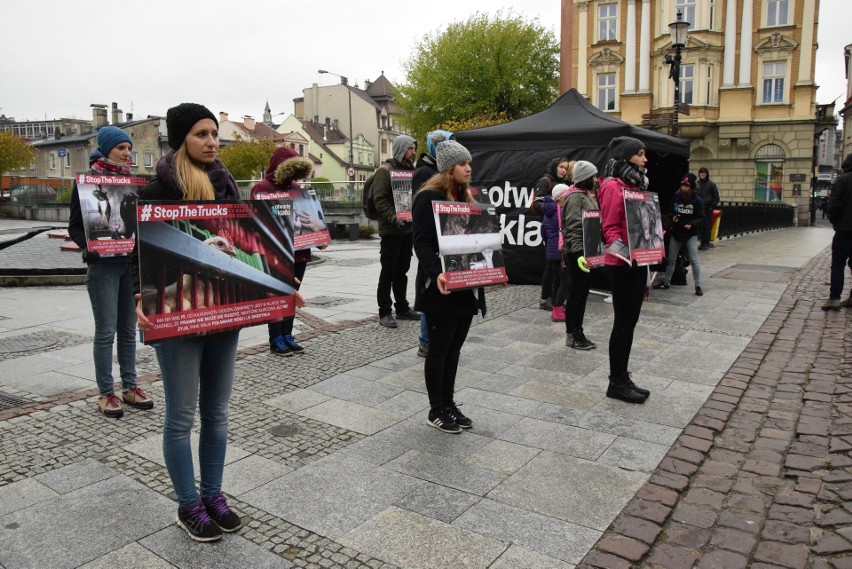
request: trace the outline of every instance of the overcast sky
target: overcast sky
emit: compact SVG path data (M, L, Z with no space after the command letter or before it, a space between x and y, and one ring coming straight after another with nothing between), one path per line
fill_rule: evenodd
M340 0L242 0L232 3L219 0L147 0L143 2L110 2L42 0L0 0L0 113L18 120L69 117L91 119L90 103L118 104L119 108L140 118L150 115L164 115L167 108L181 102L199 102L215 112L225 111L238 121L244 114L260 118L267 99L274 114L293 113L293 99L312 83L329 84L339 81L335 76L317 74L319 68L348 76L353 84L375 79L383 72L395 84L404 80L402 64L424 34L444 29L451 21L463 21L477 11L491 13L521 4L514 13L538 20L557 34L561 0L525 0L521 3L501 0L430 0L426 2L391 2ZM849 0L821 0L816 75L818 102L825 103L845 94L843 46L852 42L847 19Z

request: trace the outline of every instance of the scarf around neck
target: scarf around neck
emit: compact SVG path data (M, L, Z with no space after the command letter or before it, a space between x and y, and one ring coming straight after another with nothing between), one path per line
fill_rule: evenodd
M240 192L233 177L222 162L217 159L212 163L203 168L204 169L214 189L215 195L217 200L236 200L240 199ZM171 151L159 160L156 167L157 176L170 186L179 190L174 162L175 155L175 151Z
M612 177L619 178L630 185L638 187L643 191L647 190L649 181L642 170L630 163L622 160L610 159L607 163L604 170L604 177Z
M90 164L90 168L91 170L100 174L112 174L127 175L131 174L129 165L124 165L113 162L101 156Z

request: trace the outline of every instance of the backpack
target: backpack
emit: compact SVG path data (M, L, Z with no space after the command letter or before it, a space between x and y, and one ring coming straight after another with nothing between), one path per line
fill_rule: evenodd
M369 219L374 220L378 220L378 212L375 206L374 196L372 190L372 186L378 169L365 181L362 193L362 207L364 215ZM384 168L385 170L389 170L389 165L383 165L379 168Z

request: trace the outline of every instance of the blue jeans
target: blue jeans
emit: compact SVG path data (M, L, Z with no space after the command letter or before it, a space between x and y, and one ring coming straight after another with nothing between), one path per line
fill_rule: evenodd
M426 321L425 313L421 313L420 318L420 328L419 341L420 345L424 346L428 346L429 342L429 338L428 327Z
M685 244L687 249L687 254L692 270L695 287L700 287L700 266L698 262L698 243L699 239L697 235L693 235L684 242L678 240L671 236L669 241L667 265L665 275L663 280L666 284L670 283L672 275L675 269L677 256L682 246Z
M280 321L268 323L268 332L270 344L276 338L287 335L292 335L295 316L284 319ZM294 272L295 278L301 283L293 286L298 291L303 280L307 265L307 261L303 262L298 262L294 264Z
M101 396L114 391L114 380L112 372L113 344L117 336L117 346L118 360L123 389L130 389L136 386L137 381L136 360L136 324L135 303L130 260L114 260L103 260L88 266L86 283L95 322L95 331L93 341L93 354L96 382Z
M852 262L852 231L835 231L831 247L830 290L830 299L840 300L844 284L844 272L847 262Z
M163 452L166 465L180 505L186 506L197 502L201 496L208 497L221 491L224 463L227 444L229 399L231 394L239 332L228 332L206 336L168 339L154 345L161 371L165 401L165 414L163 434ZM197 405L199 408L201 423L198 453L201 479L200 496L195 485L190 437Z

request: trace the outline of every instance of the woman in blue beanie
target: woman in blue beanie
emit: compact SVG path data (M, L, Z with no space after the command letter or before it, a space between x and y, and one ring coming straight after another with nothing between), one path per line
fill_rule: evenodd
M72 190L68 231L71 238L81 250L83 261L88 264L86 282L95 322L93 349L96 381L99 391L97 406L99 411L108 417L118 418L123 415L122 402L141 409L151 409L154 403L137 384L136 355L136 320L130 255L120 255L102 258L97 251L88 251L78 188L75 180ZM90 155L90 174L129 175L132 140L126 132L114 126L104 126L97 133L98 148ZM122 383L122 397L115 396L112 370L113 347L116 337L119 369Z

